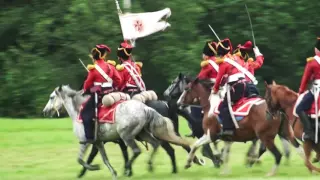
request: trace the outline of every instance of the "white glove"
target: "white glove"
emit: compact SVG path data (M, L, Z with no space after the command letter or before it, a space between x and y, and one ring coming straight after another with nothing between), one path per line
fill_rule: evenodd
M263 55L261 54L258 47L256 45L253 49L255 56L256 57Z

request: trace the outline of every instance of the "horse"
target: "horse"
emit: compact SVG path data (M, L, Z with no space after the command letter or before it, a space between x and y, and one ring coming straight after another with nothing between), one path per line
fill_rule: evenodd
M169 105L171 113L177 114L183 117L187 120L191 127L192 132L195 137L200 138L203 136L202 122L202 118L200 117L196 117L192 116L190 110L187 110L188 106L178 107L177 102L178 99L181 95L187 84L185 80L185 75L181 73L180 72L176 78L175 78L164 92L163 95ZM219 168L221 163L222 163L217 145L217 142L214 142L214 151L213 153L209 144L204 145L202 150L202 154L206 157L210 159L216 168ZM173 122L178 128L178 118L176 115L176 118L173 118Z
M179 74L171 83L164 93L164 96L168 102L172 102L177 106L176 100L180 97L187 85L187 83L186 79L188 79L187 75L185 75L181 73L179 73ZM187 120L189 124L191 124L193 134L198 138L198 139L202 137L204 133L202 126L202 118L200 121L194 120L197 118L192 118L189 114L182 110L178 108L176 108L178 112L178 114L182 116ZM214 160L215 167L220 167L220 163L222 163L221 158L220 159L221 154L219 152L217 145L217 141L213 142L215 149L214 154L214 156L209 144L204 144L203 146L203 150L202 152L204 156ZM255 151L258 139L254 140L253 140L252 146L249 149L246 162L250 168L254 164L252 163L259 162L257 159L258 156ZM264 152L265 150L264 146L261 144L259 152ZM286 147L286 152L290 151ZM212 84L209 82L208 80L209 84ZM288 154L287 152L286 155Z
M180 146L189 146L188 142L179 137L175 134L173 125L170 119L162 116L157 112L140 101L134 100L127 100L120 103L115 107L114 114L114 123L106 123L100 124L98 134L99 140L102 141L96 144L96 145L103 159L104 163L108 168L112 174L113 179L117 179L117 174L113 167L110 164L103 146L103 141L115 141L121 139L132 149L133 155L125 166L126 171L128 176L132 175L132 165L137 157L142 153L135 141L135 138L138 137L142 140L148 142L153 146L153 150L151 154L148 162L151 163L156 151L160 144L159 140L163 140ZM73 130L80 142L86 141L83 124L78 121L79 111L82 104L88 99L89 95L83 95L83 91L76 91L71 89L69 85L60 85L59 87L55 88L53 93L59 99L54 103L54 106L46 106L43 111L46 114L56 110L63 105L67 111L73 122ZM93 168L92 166L83 162L82 158L88 146L88 143L80 143L79 163L82 161L84 167Z
M267 101L270 110L273 114L279 111L285 114L287 119L289 119L289 122L292 128L290 130L294 132L295 137L297 137L301 142L303 138L303 126L299 118L293 115L295 105L298 99L298 94L284 85L280 85L273 81L270 83L265 82L266 93L265 94L265 98ZM315 150L319 159L320 155L320 143L316 144L309 140L303 142L304 153L300 152L304 157L305 153L304 163L310 172L315 171L320 172L320 168L314 167L310 161L311 151ZM313 118L309 120L314 120Z
M267 103L263 98L255 98L252 102L250 98L244 98L236 103L238 112L244 115L236 117L240 128L236 129L234 135L229 139L221 138L218 133L221 131L221 126L219 116L215 115L209 117L208 114L210 107L209 97L210 93L209 88L205 87L207 81L196 78L195 80L189 80L188 86L186 88L180 98L179 103L184 104L191 104L195 99L199 100L204 112L203 127L205 134L192 145L192 150L187 161L185 168L191 167L191 160L199 146L212 142L218 139L224 140L226 145L223 154L223 160L224 166L223 173L229 172L228 163L228 153L233 142L241 142L252 141L258 137L261 141L273 155L275 159L275 163L271 170L266 176L271 176L275 175L278 169L282 156L274 142L274 139L281 129L289 129L289 123L281 120L280 118L273 118L269 115ZM290 140L294 139L293 134L287 134ZM244 108L247 112L241 112ZM246 108L242 107L246 106Z

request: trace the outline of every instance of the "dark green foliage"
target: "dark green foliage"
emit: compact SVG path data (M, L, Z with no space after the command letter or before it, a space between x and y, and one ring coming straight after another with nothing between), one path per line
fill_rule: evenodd
M257 44L260 50L265 56L265 63L262 69L256 72L259 82L259 88L263 92L263 77L274 77L277 82L285 84L294 90L298 89L306 58L314 55L313 50L315 39L319 32L320 15L318 17L319 7L318 0L303 0L289 1L267 0L263 1L221 0L217 1L207 0L190 1L180 0L164 0L160 1L148 0L132 0L132 12L156 11L167 7L171 7L172 15L169 20L172 26L164 31L136 41L137 47L133 50L134 58L138 61L143 61L143 76L149 89L154 89L157 93L161 94L171 80L180 72L196 75L199 71L203 45L206 40L216 40L208 25L212 26L221 38L229 37L235 46L248 40L252 40L248 17L243 2L247 3L251 16ZM39 116L53 89L60 84L69 84L74 88L79 88L87 74L77 59L81 58L87 64L92 62L87 56L94 44L103 43L108 45L113 49L109 59L116 59L116 49L122 39L120 25L114 0L94 0L90 1L74 0L33 0L31 1L1 1L0 22L0 81L1 85L0 110L0 115L14 117Z

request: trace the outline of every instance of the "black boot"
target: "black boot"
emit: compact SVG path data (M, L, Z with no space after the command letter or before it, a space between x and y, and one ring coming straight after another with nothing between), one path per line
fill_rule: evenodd
M234 135L234 128L233 128L234 126L232 121L231 116L229 112L228 108L223 108L222 111L220 111L221 116L222 120L223 128L222 132L220 134L221 138L228 138L226 139L232 138L230 137Z
M302 124L303 124L304 132L305 133L303 138L304 140L308 140L315 141L315 136L311 126L311 123L308 116L307 115L304 111L301 111L298 115L300 119Z

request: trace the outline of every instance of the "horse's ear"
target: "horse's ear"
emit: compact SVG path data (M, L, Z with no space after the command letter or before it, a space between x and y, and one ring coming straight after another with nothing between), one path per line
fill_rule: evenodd
M272 84L273 85L277 85L275 81L273 79Z
M199 78L197 78L199 77L195 78L194 83L198 83L199 82Z
M268 87L268 85L267 81L264 81L265 87Z
M183 79L183 74L180 72L178 76L179 79Z
M58 91L62 91L62 85L59 85Z

